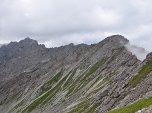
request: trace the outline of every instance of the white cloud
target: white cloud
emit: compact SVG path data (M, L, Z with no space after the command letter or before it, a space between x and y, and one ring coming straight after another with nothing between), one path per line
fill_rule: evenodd
M38 40L41 43L47 43L47 45L56 46L65 44L73 42L77 44L82 42L87 43L91 43L95 42L100 41L108 35L117 34L121 34L128 38L133 44L140 45L151 51L152 51L151 43L152 39L151 40L152 32L152 18L151 14L152 10L152 0L129 0L125 1L119 0L1 0L0 9L0 14L3 16L0 16L0 42L8 42L12 40L18 40L22 39L26 37L31 37Z
M139 60L143 61L146 57L149 52L144 49L144 48L133 45L132 46L129 42L127 45L125 45L128 50L132 52L132 54L136 55Z
M54 47L63 45L68 44L74 42L76 44L85 43L90 44L98 42L104 39L105 36L106 38L106 36L99 32L96 32L92 33L75 33L67 35L64 35L60 37L56 37L52 38L54 40L49 40L43 43L47 46L45 47Z

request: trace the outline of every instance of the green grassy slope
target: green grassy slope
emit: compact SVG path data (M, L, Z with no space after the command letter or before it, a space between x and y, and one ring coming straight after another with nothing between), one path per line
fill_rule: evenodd
M125 106L121 108L117 109L107 112L108 113L135 113L135 112L144 108L146 108L150 106L151 104L152 106L152 97L148 97L150 98L142 99L137 101L132 104Z
M149 74L152 70L152 59L146 63L141 69L138 73L138 74L134 76L132 80L131 80L129 84L131 87L135 87L139 82L140 84L140 82L144 77L145 79L145 76Z

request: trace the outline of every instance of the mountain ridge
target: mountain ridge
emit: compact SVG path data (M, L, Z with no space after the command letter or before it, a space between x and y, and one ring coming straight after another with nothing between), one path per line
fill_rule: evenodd
M47 48L43 45L34 40L27 38L21 41L17 42L13 42L0 48L0 91L2 92L0 95L0 109L2 113L13 113L20 112L25 113L29 112L36 113L75 113L73 112L82 113L99 113L114 112L112 109L120 108L129 105L134 102L139 100L141 98L145 98L150 97L152 89L150 84L151 80L151 65L152 53L149 53L144 61L141 61L127 49L125 45L130 42L124 37L120 35L114 35L108 37L102 41L98 43L90 45L82 44L77 45L71 44L64 46L53 48ZM135 112L143 108L151 106L148 102L148 106L144 106L139 108L135 110ZM123 113L122 111L117 113Z

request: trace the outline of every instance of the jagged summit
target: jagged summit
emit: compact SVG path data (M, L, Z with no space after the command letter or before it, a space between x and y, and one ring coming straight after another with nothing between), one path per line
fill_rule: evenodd
M28 37L20 41L19 42L20 45L30 46L31 45L38 45L38 42L37 41L32 39Z
M124 45L125 44L126 44L130 41L123 36L121 35L113 35L111 36L110 36L104 39L104 40L98 43L103 43L104 42L105 43L110 42ZM7 45L10 46L22 45L23 46L38 46L39 45L37 41L33 39L32 39L29 37L28 37L24 39L19 41L19 42L14 41L16 42L11 42L6 45L4 45L6 48ZM62 46L61 45L61 48L64 47L71 47L76 46L72 43L70 43L70 44ZM88 45L86 44L78 44L81 45ZM60 48L60 47L54 47L56 48ZM42 45L44 44L39 44ZM96 44L91 44L94 45ZM0 47L2 46L1 44Z
M113 36L108 36L110 37L105 38L105 41L108 41L118 43L125 44L129 43L129 40L124 37L125 36L119 35L111 35Z
M125 45L129 43L129 40L124 37L125 36L119 35L114 35L110 36L106 38L102 41L98 43L98 44L102 46L102 45L107 44L114 46L120 47L124 46L123 47L125 47Z
M13 47L17 48L15 47L26 46L30 46L28 47L33 46L38 46L38 42L37 41L32 39L28 37L24 39L19 41L20 42L14 41L7 44L2 45L1 47L6 48L15 48Z

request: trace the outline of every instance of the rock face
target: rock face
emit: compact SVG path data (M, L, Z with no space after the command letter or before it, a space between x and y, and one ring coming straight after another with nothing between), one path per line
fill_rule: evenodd
M132 112L140 112L138 111L144 108L147 108L152 105L152 101L151 97L152 93L152 71L152 53L147 55L147 58L142 62L134 55L127 49L125 45L129 43L129 40L119 35L113 35L96 44L89 45L83 44L77 45L71 44L64 46L56 48L47 48L43 45L39 45L36 41L29 38L24 39L19 42L12 42L7 45L2 46L0 50L0 109L1 113L51 113L107 113L105 112L114 113L132 113L127 111L128 106L136 106L131 108ZM141 105L136 107L139 103L144 103Z

